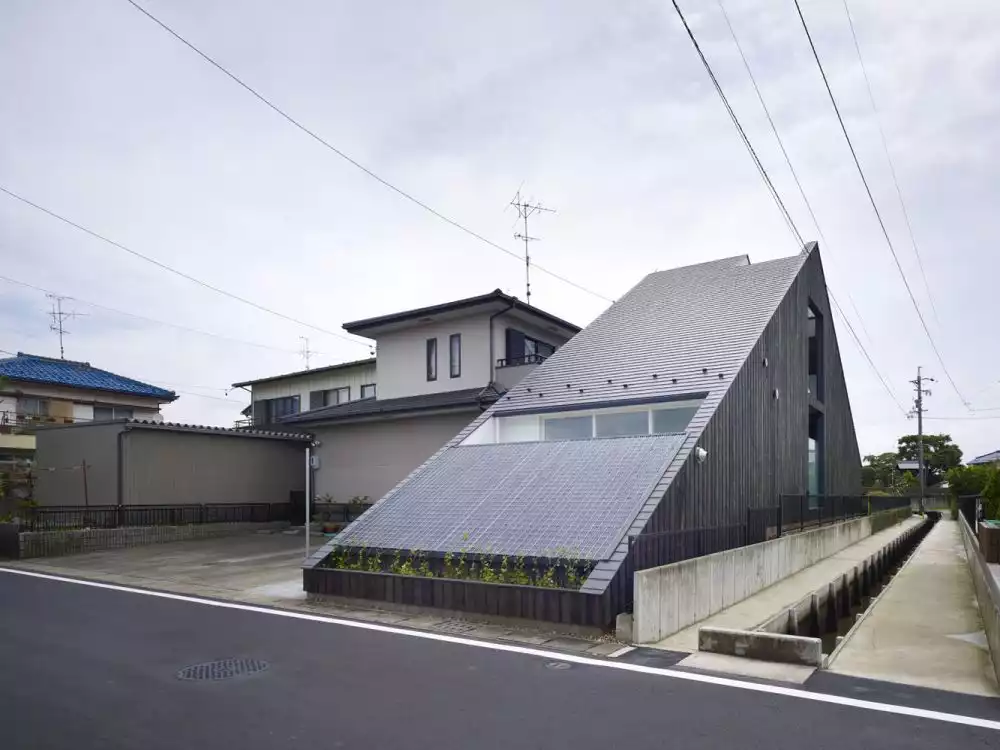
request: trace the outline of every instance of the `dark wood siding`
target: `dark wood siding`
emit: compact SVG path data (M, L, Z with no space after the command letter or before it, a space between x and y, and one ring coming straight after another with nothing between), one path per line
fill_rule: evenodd
M656 508L639 517L632 533L648 533L730 526L746 523L748 509L773 507L781 494L803 494L807 492L808 474L808 307L810 303L821 313L823 323L825 390L823 403L825 439L826 494L858 494L860 490L860 456L819 253L813 252L805 264L699 436L692 439L689 450L697 446L707 451L707 459L699 464L691 454L663 478L668 484ZM615 578L630 578L630 565L624 565L628 546L622 545L607 566L617 568Z

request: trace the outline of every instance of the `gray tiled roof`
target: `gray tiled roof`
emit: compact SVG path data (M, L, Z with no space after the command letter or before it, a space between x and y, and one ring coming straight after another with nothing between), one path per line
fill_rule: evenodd
M485 407L495 402L501 393L493 384L480 388L475 388L389 399L367 398L299 413L280 420L282 424L305 424L333 422L363 417L386 416L419 411L478 406Z
M599 439L464 446L455 447L427 465L396 491L398 503L391 493L336 538L342 545L408 549L442 553L465 550L503 555L548 556L564 555L589 560L602 560L611 554L653 487L684 441L684 434Z
M801 255L752 265L742 256L651 274L506 394L497 404L494 414L522 409L561 408L613 401L668 397L703 392L720 395L725 392L806 258Z

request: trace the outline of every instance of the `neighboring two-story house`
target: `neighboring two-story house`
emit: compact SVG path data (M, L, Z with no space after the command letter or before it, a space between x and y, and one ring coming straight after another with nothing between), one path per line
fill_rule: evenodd
M15 357L0 359L0 460L32 456L35 446L34 430L45 425L98 421L128 418L162 422L160 410L162 404L174 401L177 397L174 392L93 367L89 363L32 355L19 352Z
M318 464L314 477L315 496L329 495L339 502L361 495L377 501L522 378L578 332L580 328L497 290L482 296L347 323L342 327L350 333L377 341L377 358L237 384L252 389L252 417L259 425L273 421L313 434L319 444L314 451Z

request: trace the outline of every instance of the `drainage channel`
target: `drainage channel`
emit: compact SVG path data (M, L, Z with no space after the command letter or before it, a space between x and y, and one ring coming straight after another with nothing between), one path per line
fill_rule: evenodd
M776 630L786 634L808 636L821 639L823 653L829 655L860 619L940 519L940 513L929 512L924 523L913 529L913 533L904 536L855 568L851 574L846 574L839 580L830 583L826 591L815 592L801 606L788 610L785 628Z

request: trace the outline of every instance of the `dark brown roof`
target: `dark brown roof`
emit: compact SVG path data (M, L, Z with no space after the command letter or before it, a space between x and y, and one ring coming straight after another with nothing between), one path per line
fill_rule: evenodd
M567 329L574 334L580 331L579 327L538 308L521 301L517 298L503 293L499 288L488 294L462 299L447 303L344 323L343 328L349 332L359 334L366 330L384 325L415 320L432 315L455 311L478 306L493 302L502 302L517 310L529 313L560 327Z

